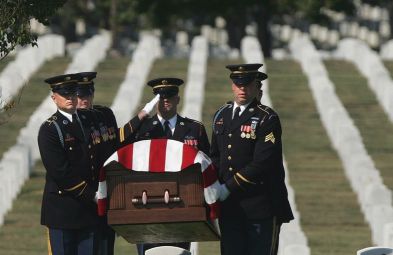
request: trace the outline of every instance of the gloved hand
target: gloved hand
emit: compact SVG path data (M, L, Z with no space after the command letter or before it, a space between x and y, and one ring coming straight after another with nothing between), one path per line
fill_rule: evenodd
M143 111L147 114L150 115L153 110L155 105L156 105L159 100L160 96L158 93L151 101L146 104L142 110Z
M225 184L221 184L220 186L219 193L219 200L222 201L226 200L229 195L230 195L230 191L228 189Z

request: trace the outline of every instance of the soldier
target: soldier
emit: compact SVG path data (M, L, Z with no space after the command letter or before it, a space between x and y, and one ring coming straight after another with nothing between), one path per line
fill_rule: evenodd
M177 112L177 105L179 104L180 98L178 94L179 86L183 84L183 80L176 78L158 78L148 82L148 86L153 87L153 93L160 96L160 99L156 107L157 114L146 120L140 128L136 136L136 140L142 140L158 138L166 138L176 140L195 147L207 154L208 154L210 147L207 135L203 124L195 120L180 116ZM190 249L190 242L185 242L181 243L159 244L137 244L139 255L145 254L145 251L151 248L163 245L177 246L186 249Z
M160 96L160 99L156 107L157 114L146 120L137 133L136 138L138 140L142 140L158 138L167 138L183 142L186 144L194 146L208 155L210 146L205 129L202 123L198 121L180 116L177 112L177 107L180 101L180 98L178 94L179 86L183 84L183 80L176 78L158 78L148 82L148 86L153 87L153 93Z
M41 125L38 136L38 144L42 160L46 170L46 181L43 195L41 215L41 224L48 227L49 239L49 249L54 254L88 254L97 254L97 228L99 220L97 213L96 194L98 183L98 172L105 160L102 156L108 154L110 150L114 152L123 140L129 139L135 135L134 131L140 126L141 120L147 116L146 112L142 111L125 125L118 130L100 130L100 120L92 110L76 110L77 102L76 92L78 76L74 74L66 74L44 80L49 84L52 91L51 97L57 107L57 111ZM108 150L109 144L114 145L112 149Z
M260 98L261 81L267 78L267 74L257 71L263 64L243 64L241 65L228 65L227 69L231 70L232 88L234 99L221 107L214 115L211 154L213 164L217 167L221 184L220 194L221 206L221 215L219 219L221 234L221 254L225 255L252 254L267 255L277 254L280 225L293 219L292 212L288 201L286 187L284 182L285 174L282 159L281 127L278 115L270 108L260 103L256 97Z

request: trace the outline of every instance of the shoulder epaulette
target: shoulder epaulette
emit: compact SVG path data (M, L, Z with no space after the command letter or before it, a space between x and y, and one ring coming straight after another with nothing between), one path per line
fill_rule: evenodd
M214 116L213 120L214 118L213 124L215 121L215 120L220 113L227 107L233 104L231 104L231 101L230 101L229 101L223 105L218 109L214 115Z
M52 124L54 124L56 130L58 134L59 140L63 148L64 148L64 140L63 135L61 131L61 129L59 125L56 120L57 120L57 116L56 115L52 115L51 117L47 119L44 123L48 123L49 127Z
M47 123L50 125L57 120L57 116L55 115L53 115L47 119L46 122Z
M276 112L271 108L265 105L259 104L256 106L265 113L266 113L266 114L263 118L260 123L261 124L267 119L269 119L275 116L277 116Z
M224 109L232 105L231 103L233 102L229 101L226 103L218 109L213 118L212 126L212 130L214 130L214 126L219 115Z
M203 123L194 119L193 119L187 117L183 117L187 120L198 124L203 125Z

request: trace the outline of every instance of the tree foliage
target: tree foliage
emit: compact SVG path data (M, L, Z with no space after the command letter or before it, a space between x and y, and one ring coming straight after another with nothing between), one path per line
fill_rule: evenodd
M56 10L64 4L67 0L53 0L49 1L45 0L0 0L0 57L3 58L18 45L24 46L30 44L35 47L37 38L30 30L30 19L35 18L40 22L47 25L51 16L56 12Z

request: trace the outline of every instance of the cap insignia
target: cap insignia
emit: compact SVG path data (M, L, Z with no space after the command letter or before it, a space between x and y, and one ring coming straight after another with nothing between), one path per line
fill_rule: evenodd
M244 71L244 67L242 66L241 66L237 69L240 71Z
M65 78L66 82L67 81L71 80L71 78L72 77L68 76L66 77Z
M85 77L84 76L83 81L87 82L85 81L88 81L88 79L89 78Z
M162 83L162 85L167 85L168 83L168 81L167 80L163 80Z

